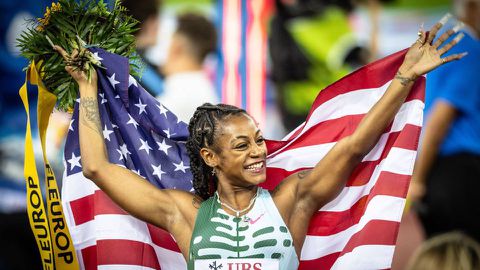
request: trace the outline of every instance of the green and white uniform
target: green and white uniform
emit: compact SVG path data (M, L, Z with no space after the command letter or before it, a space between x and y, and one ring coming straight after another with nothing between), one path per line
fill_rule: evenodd
M211 260L210 269L229 269L228 267L218 268L213 265L217 259L243 259L252 258L278 261L279 270L288 270L297 269L299 262L293 245L293 241L290 233L275 205L269 192L259 187L256 200L252 209L244 216L236 217L225 212L221 207L216 195L203 202L198 212L191 240L188 269L193 270L196 260Z

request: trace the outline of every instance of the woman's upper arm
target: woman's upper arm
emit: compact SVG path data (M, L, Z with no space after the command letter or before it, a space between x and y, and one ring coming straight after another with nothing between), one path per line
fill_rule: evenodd
M324 158L317 163L315 167L310 170L297 173L296 181L298 181L297 195L296 197L297 203L301 203L303 209L307 208L314 212L333 199L340 193L354 168L361 160L362 155L354 153L352 137L346 137L338 142L327 154Z
M179 205L181 204L186 206L191 205L194 195L185 191L159 189L149 182L136 174L127 169L114 164L109 164L90 177L95 178L95 182L113 201L130 214L140 219L155 225L164 229L169 230L171 224L183 214L188 214L185 210L181 211Z

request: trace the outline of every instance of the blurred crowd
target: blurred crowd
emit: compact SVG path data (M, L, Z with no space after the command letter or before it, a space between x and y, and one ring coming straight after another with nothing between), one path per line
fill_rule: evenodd
M268 23L268 49L266 95L269 122L264 131L268 138L279 139L303 122L319 90L358 68L372 61L407 47L415 40L417 31L423 22L428 29L444 12L451 12L466 26L461 30L466 36L451 53L467 51L469 55L461 61L446 65L428 75L425 108L425 122L408 198L411 206L405 213L402 223L392 269L480 269L480 219L480 90L480 0L435 0L427 1L399 0L271 0L274 8ZM196 107L206 102L218 103L225 99L217 83L219 74L215 72L220 60L217 53L220 41L218 30L219 15L215 9L216 1L161 0L122 0L123 4L140 24L135 34L137 51L144 61L144 71L140 81L144 88L178 116L181 121L188 122ZM28 224L25 207L25 186L23 178L23 150L26 116L17 91L26 78L22 69L28 65L15 46L15 39L25 29L27 21L42 16L50 0L1 0L0 5L0 82L2 86L0 100L0 237L7 245L0 245L0 270L21 269L40 269L38 251ZM62 149L70 117L68 113L54 112L50 122L47 151L59 177L62 175ZM35 109L35 95L31 93L31 110Z

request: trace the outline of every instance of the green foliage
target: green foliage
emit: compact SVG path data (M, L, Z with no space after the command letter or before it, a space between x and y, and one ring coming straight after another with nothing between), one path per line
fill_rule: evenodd
M31 22L27 30L21 34L17 41L22 55L31 61L35 61L45 86L58 97L57 107L62 110L70 110L73 106L78 94L78 86L71 76L65 71L66 62L52 47L46 36L56 45L63 47L69 54L75 49L81 48L86 42L87 46L97 46L109 52L130 58L130 74L138 76L141 70L142 65L138 56L135 52L135 39L132 33L136 30L137 21L126 15L126 11L117 0L112 10L108 9L107 4L100 0L59 0L57 4L53 3L51 8L47 8L44 17ZM75 61L69 61L69 64L86 72L90 77L97 63L90 52L86 51Z

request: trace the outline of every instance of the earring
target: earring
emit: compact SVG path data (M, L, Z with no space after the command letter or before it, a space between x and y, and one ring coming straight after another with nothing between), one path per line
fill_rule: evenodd
M213 177L215 174L215 168L212 168L212 169L211 173Z

